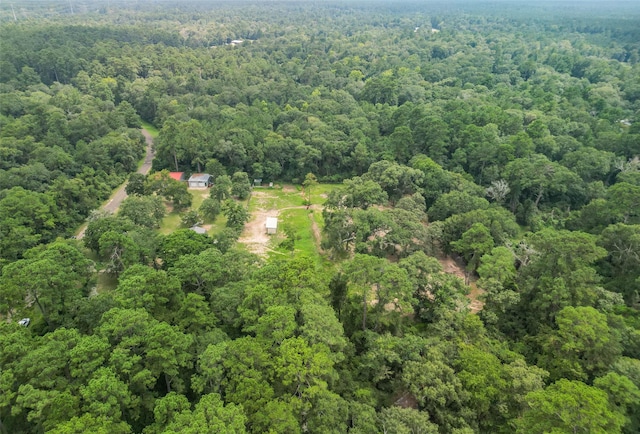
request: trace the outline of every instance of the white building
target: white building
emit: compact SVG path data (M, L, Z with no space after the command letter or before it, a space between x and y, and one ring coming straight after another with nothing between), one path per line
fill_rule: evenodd
M276 217L267 217L266 222L266 226L267 234L276 234L277 230L278 220Z
M189 188L203 188L210 187L212 183L212 176L209 174L200 173L196 173L191 176L188 180L188 184Z

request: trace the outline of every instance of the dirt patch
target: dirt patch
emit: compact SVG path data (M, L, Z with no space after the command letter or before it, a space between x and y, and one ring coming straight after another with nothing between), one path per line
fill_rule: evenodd
M416 398L409 392L405 391L402 395L394 399L394 405L404 408L408 408L417 409L419 408L419 404Z
M268 250L270 250L267 246L271 238L266 232L266 217L278 217L280 211L276 210L258 210L253 212L250 221L245 224L242 234L238 241L247 245L248 249L252 252L259 255L265 255Z
M457 262L449 256L445 256L447 257L437 259L443 267L443 271L448 274L452 274L457 276L461 278L466 281L467 277L464 268L463 264Z
M166 212L166 214L168 214L172 213L174 209L173 204L173 203L168 201L164 201L164 204L163 202Z
M478 287L475 282L470 282L469 286L471 287L471 291L467 296L470 300L469 310L473 313L477 313L482 310L484 306L484 302L479 299L485 292L485 291Z
M309 212L308 216L311 222L312 227L312 231L317 249L320 254L324 254L324 252L322 248L321 247L321 234L320 229L317 223L314 218L313 214Z
M287 193L293 193L297 192L297 190L294 186L290 185L283 185L282 188L282 192Z
M445 273L452 274L464 280L465 284L469 285L471 289L467 297L470 301L469 309L473 313L477 313L483 308L484 304L479 298L484 294L483 290L477 286L476 279L465 272L463 263L455 260L449 256L442 258L438 259Z
M238 241L246 245L249 250L253 253L263 256L269 251L268 244L271 238L266 232L266 217L278 217L280 212L278 209L269 209L266 207L267 199L278 197L262 191L253 191L251 200L255 203L256 210L251 213L251 219L245 225L242 233Z

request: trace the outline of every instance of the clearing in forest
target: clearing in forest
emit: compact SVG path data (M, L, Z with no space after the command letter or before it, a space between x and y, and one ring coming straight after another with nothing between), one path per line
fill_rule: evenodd
M181 211L174 211L172 207L169 203L165 203L167 213L161 222L159 230L164 236L180 229L186 228L182 225L182 218L188 210L193 210L197 211L204 200L209 197L210 190L202 188L189 188L188 191L192 194L193 202L189 209ZM226 222L226 218L221 212L214 220L210 220L204 218L200 226L204 228L209 235L214 235L224 229Z
M287 238L285 232L287 230L295 235L294 252L306 254L317 259L321 258L320 254L321 228L323 224L322 215L322 207L328 192L337 186L326 184L320 184L313 187L311 194L311 206L306 206L303 188L290 185L254 188L249 202L250 220L246 225L238 241L246 246L248 250L261 256L289 254L287 250L278 246ZM266 233L266 217L278 217L278 232L272 236Z

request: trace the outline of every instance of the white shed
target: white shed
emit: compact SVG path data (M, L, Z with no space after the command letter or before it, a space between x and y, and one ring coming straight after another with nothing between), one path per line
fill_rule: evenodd
M195 225L190 228L190 229L195 232L199 234L206 234L206 229L197 225Z
M266 226L267 234L275 234L277 230L278 220L276 217L267 217L266 222Z

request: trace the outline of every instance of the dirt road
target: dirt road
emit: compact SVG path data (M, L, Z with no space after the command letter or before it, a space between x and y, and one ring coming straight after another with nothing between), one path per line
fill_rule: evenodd
M149 173L154 156L153 145L153 139L147 130L141 128L141 131L145 138L147 146L146 147L146 153L144 161L137 172L145 175ZM116 212L122 202L127 196L125 189L127 182L125 181L114 193L106 203L101 206L101 209L114 213ZM84 224L76 236L77 239L82 239L84 236L87 224Z

